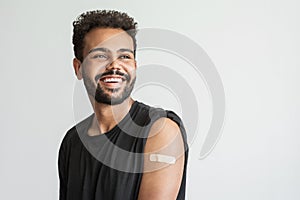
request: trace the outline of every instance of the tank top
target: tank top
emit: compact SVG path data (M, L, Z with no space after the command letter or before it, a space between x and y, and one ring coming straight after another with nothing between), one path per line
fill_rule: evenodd
M134 200L138 199L139 190L143 174L143 154L149 131L153 123L158 119L162 117L167 117L177 123L180 128L185 148L185 158L183 175L180 189L177 196L177 200L185 200L186 175L186 171L188 156L188 147L186 133L181 120L174 112L165 110L158 108L154 108L137 101L134 101L127 115L114 127L109 131L103 134L95 136L89 136L87 132L93 120L94 114L91 115L71 128L64 137L59 150L58 166L60 182L60 190L59 192L60 200Z

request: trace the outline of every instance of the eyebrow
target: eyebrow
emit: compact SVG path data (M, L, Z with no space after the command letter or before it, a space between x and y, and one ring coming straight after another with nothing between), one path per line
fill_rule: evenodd
M88 53L89 54L96 51L106 52L106 53L110 52L110 50L106 48L98 47L100 48L95 48L90 50ZM117 52L129 52L133 54L134 54L134 51L130 49L124 48L120 48L122 49L117 50Z
M95 48L90 50L88 53L89 54L96 51L107 52L109 52L109 49L105 48L102 48L98 47L100 48Z
M124 48L119 49L117 52L129 52L133 54L134 54L134 51L130 49Z

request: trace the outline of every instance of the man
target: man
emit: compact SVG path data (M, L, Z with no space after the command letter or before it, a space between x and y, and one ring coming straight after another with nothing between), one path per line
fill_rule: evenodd
M186 168L188 156L188 150L185 132L180 118L173 112L151 107L135 100L130 97L136 78L136 63L135 59L136 41L135 37L137 23L125 13L104 10L100 11L92 11L81 14L73 24L73 41L75 57L73 63L76 76L79 80L83 79L94 113L86 119L76 125L68 131L62 142L59 153L60 200L132 200L136 199L143 200L162 200L185 199Z

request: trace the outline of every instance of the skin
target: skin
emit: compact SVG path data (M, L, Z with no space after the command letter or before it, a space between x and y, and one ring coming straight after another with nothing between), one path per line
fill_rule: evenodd
M167 118L161 118L155 122L151 128L150 132L150 136L146 142L145 151L145 157L144 170L147 172L143 174L139 195L139 200L176 200L177 194L178 194L182 178L184 165L184 147L182 137L179 128L176 123L171 120ZM176 157L176 164L169 164L149 161L149 156L151 153L160 154Z
M176 123L167 118L161 118L152 125L145 147L145 155L144 172L141 183L138 200L172 200L176 199L181 183L184 165L184 146L180 130ZM131 76L131 81L135 78L136 66L136 62L133 53L134 47L132 39L126 32L120 29L108 28L95 28L85 35L84 42L84 48L83 53L84 61L80 62L77 58L73 59L74 72L79 80L83 79L83 74L93 80L94 87L98 84L94 79L97 74L105 72L109 70L118 70ZM131 97L126 98L122 103L115 105L111 105L95 101L93 94L88 94L95 113L95 117L91 126L88 131L89 136L102 134L110 130L122 120L129 111L134 101ZM106 84L99 81L100 85L107 95L114 97L118 97L122 92L128 83L124 80L122 83L110 84ZM176 158L176 164L171 164L153 162L149 161L149 157L151 153L157 153L172 156ZM109 51L108 55L101 51L94 50L98 48L104 48ZM117 88L118 92L111 91Z
M133 53L129 52L119 52L120 49L129 49L133 51L133 42L130 36L122 30L118 29L108 29L96 28L87 33L84 40L85 45L83 52L84 61L82 63L76 58L73 59L73 65L76 75L79 80L83 79L83 70L89 78L94 81L95 88L97 84L94 79L97 74L114 69L130 75L133 79L135 77L136 63ZM97 132L104 133L110 130L118 123L119 123L128 112L133 102L132 98L127 98L123 103L113 106L106 104L96 102L93 96L89 94L89 98L94 110L96 118L94 118L92 125L89 130L90 135L97 134ZM116 84L116 88L120 88L118 92L113 93L109 90L115 88L112 86L108 86L100 83L106 94L113 96L119 96L125 86L124 82L121 84ZM101 51L96 51L89 53L92 49L105 48L111 51L108 55ZM125 55L130 57L128 58L124 59Z

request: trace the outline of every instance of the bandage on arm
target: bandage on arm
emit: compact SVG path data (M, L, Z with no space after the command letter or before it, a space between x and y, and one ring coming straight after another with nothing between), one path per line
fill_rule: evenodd
M150 154L150 157L149 158L151 162L158 162L170 164L175 164L176 160L177 159L173 156L171 156L160 154Z
M145 152L144 153L144 172L151 172L156 171L162 169L171 165L175 165L178 159L182 157L184 153L181 134L179 130L176 130L179 132L175 133L168 133L170 132L164 133L155 134L149 139L148 143L148 147L149 151ZM160 129L156 129L159 130L160 132Z
M161 119L166 121L160 124L165 125L161 128L156 127L151 130L159 130L150 136L147 140L144 155L144 171L142 180L139 192L139 196L138 200L163 200L176 199L180 186L183 173L184 165L184 147L181 133L179 128L176 123L169 119Z

